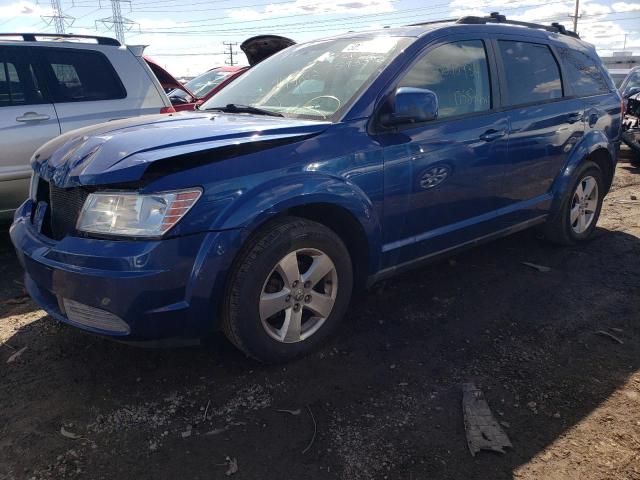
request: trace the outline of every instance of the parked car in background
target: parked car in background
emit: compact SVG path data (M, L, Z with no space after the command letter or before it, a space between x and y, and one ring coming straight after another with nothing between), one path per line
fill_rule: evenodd
M640 88L640 65L629 70L628 73L622 82L619 87L620 92L623 97L627 96L632 89L636 88Z
M178 88L185 89L184 84L178 80L158 63L147 55L143 56L145 61L158 80L165 92L168 93ZM139 48L143 50L147 47L144 46L134 47L129 46L129 48ZM188 89L185 90L189 93L192 94Z
M608 72L614 83L617 88L619 88L627 77L631 69L627 68L623 69L608 69Z
M32 171L29 161L36 149L46 142L62 133L89 125L138 115L173 111L170 102L147 65L135 51L110 38L67 35L26 34L0 34L0 217L9 218L28 193L29 181Z
M467 247L537 225L557 244L576 244L590 239L614 175L620 141L621 99L593 47L559 24L548 26L509 21L502 15L347 34L293 46L259 63L206 102L198 112L124 120L64 135L40 148L33 159L34 180L29 199L17 211L11 233L31 296L53 317L87 331L128 342L202 338L218 327L245 353L264 362L284 361L310 352L333 332L345 314L353 290Z
M176 111L193 110L203 103L225 86L247 70L249 67L226 66L214 68L198 76L181 86L171 90L168 94L170 100Z
M179 86L168 94L171 101L177 111L192 110L197 108L237 78L254 65L283 49L295 44L294 40L275 35L260 35L248 39L239 46L247 57L250 66L227 66L214 68L191 80L183 86Z

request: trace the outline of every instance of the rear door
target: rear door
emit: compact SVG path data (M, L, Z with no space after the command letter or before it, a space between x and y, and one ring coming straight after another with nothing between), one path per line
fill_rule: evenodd
M584 120L586 133L593 130L604 132L608 135L610 141L617 140L618 130L614 125L619 125L620 109L619 97L605 78L604 73L593 58L585 53L568 48L561 47L557 49L566 78L566 85L573 95L582 99L585 111Z
M29 47L0 46L0 213L12 211L27 197L29 180L31 172L29 161L36 149L49 140L60 134L60 130L54 107L48 100L46 89L42 86L35 67Z
M560 64L553 49L547 44L517 40L507 37L498 39L495 43L498 60L501 65L501 101L509 120L510 126L508 162L505 167L504 194L513 205L522 202L521 207L524 216L540 215L540 211L550 200L550 188L574 146L584 134L584 122L585 106L583 101L563 86Z
M145 111L145 98L140 92L148 91L153 94L157 105L159 101L155 88L136 60L134 56L127 53L131 60L130 64L124 65L120 73L124 78L129 77L129 83L125 86L110 61L105 54L97 50L62 48L43 48L37 49L41 65L45 73L63 133L75 129L108 121L149 113L160 113L158 105L151 111Z

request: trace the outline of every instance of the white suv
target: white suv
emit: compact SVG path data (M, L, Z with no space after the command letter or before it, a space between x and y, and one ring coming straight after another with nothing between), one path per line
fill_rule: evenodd
M30 172L29 160L37 148L50 139L62 133L85 126L122 118L147 114L171 112L173 108L157 79L143 58L141 47L128 47L111 38L68 35L22 34L0 34L0 219L9 217L15 208L27 197Z

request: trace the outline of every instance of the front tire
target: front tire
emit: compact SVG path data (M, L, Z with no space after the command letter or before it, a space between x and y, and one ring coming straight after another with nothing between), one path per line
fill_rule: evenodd
M545 236L552 242L564 245L574 245L588 240L595 229L601 211L605 190L602 171L597 164L591 161L587 161L579 166L574 176L574 181L566 193L559 211L555 218L546 225Z
M225 297L222 326L224 332L231 342L249 356L262 362L273 363L288 361L311 352L333 332L345 313L351 296L353 277L351 260L347 249L341 239L331 230L321 224L296 217L285 217L266 224L250 239L234 264Z

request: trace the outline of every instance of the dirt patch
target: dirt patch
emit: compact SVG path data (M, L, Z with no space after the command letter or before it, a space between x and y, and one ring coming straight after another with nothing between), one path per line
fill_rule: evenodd
M640 475L640 203L640 171L623 159L618 167L613 189L606 200L596 236L587 246L560 249L541 240L537 231L528 231L461 254L455 258L393 279L354 300L337 336L315 354L286 366L263 366L246 359L218 335L205 348L146 350L106 341L55 322L23 297L22 276L5 233L0 245L0 479L225 478L233 459L237 459L236 479L448 479L639 479ZM514 445L505 455L482 452L472 458L467 447L461 408L461 383L474 382L483 392L493 412ZM550 267L541 272L521 262ZM27 347L11 364L6 361L23 347ZM600 333L606 330L623 343Z

